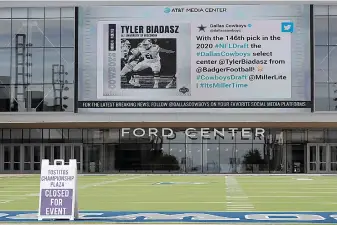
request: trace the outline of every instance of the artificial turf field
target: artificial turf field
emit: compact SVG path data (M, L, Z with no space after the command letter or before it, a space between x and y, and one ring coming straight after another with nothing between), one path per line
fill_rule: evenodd
M337 212L337 176L331 176L237 176L203 175L180 176L176 175L109 175L105 176L78 176L78 195L79 207L81 211L99 211L156 212L261 212ZM18 177L0 177L0 211L36 211L38 207L39 179L38 175Z
M116 175L114 176L78 176L78 197L81 210L140 211L241 211L337 211L337 176L218 176L197 176L141 175ZM39 176L33 176L0 178L0 210L38 210Z

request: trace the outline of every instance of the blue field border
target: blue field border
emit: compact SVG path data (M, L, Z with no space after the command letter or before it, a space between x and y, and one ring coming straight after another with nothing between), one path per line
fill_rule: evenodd
M169 222L178 223L242 223L314 223L337 223L337 212L148 212L130 211L126 212L106 211L80 211L80 219L76 220L78 222L100 222L104 223L109 222L118 223L141 223L152 222L165 223ZM38 222L37 217L37 211L0 211L0 222ZM41 222L48 221L49 220L44 220Z

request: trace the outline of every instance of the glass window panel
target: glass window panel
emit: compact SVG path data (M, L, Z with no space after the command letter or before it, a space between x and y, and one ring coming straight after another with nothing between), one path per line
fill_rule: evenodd
M42 129L30 129L30 141L35 143L39 143L43 142L43 140L42 136L43 132Z
M329 36L328 27L328 17L316 16L314 19L314 26L315 38L315 45L327 45L328 43L328 34Z
M40 163L34 163L34 170L36 171L40 171Z
M30 163L25 163L24 166L24 170L30 170Z
M233 155L233 153L235 150L235 145L233 144L220 144L219 148L220 154L220 173L231 173L233 172L233 168L231 166L232 159Z
M31 48L30 51L31 56L28 57L26 57L31 59L32 66L27 68L29 70L27 71L30 75L31 73L31 83L34 84L43 84L44 80L43 60L43 48ZM38 90L41 91L43 90Z
M48 7L49 8L45 8L45 17L48 18L60 18L61 13L60 8L56 8Z
M315 94L314 92L315 98L315 103L314 101L316 111L329 111L330 107L329 102L329 89L328 91L329 85L326 83L315 83Z
M4 146L4 162L11 162L11 152L12 154L10 147L8 146Z
M249 130L247 129L243 131L240 130L242 129L237 129L239 130L235 131L235 142L239 144L243 143L252 144L254 139L254 137L253 130L251 129Z
M9 129L3 129L3 135L2 133L3 137L2 135L3 139L10 139L11 137L11 130Z
M10 48L1 49L0 47L0 66L1 70L0 75L0 84L11 84L10 69L10 68L11 62L10 64L11 53Z
M203 157L202 152L203 144L199 143L194 143L187 139L187 144L185 145L186 149L186 162L190 162L187 164L186 165L186 171L189 172L202 172L203 168Z
M62 103L63 111L69 112L73 112L74 110L74 88L75 84L68 84L64 85L62 93Z
M332 143L337 143L337 129L329 129L327 132L327 142ZM337 163L337 158L336 161Z
M333 46L329 47L329 82L337 82L337 62L337 46ZM336 96L337 98L337 93ZM337 33L336 34L337 36Z
M16 78L15 74L18 72L21 73L27 73L27 62L26 58L23 58L22 55L26 55L27 54L26 49L26 47L24 51L22 48L12 48L12 52L11 57L12 57L11 64L11 75L12 73L11 79L11 83L14 84L22 84L26 83L27 85L27 78L25 75L24 77L20 76L21 77ZM16 57L17 55L17 53L21 53L21 55L20 57ZM19 42L22 43L22 39L20 36L19 40L20 38ZM16 66L17 64L21 64L20 66Z
M1 6L0 11L0 18L11 18L11 8L2 8Z
M107 129L105 130L104 131L104 143L119 143L119 129ZM166 141L166 139L163 140Z
M337 25L336 27L337 21L337 16L329 16L329 45L337 45Z
M49 159L51 162L52 158L51 147L49 144L48 146L44 146L44 159Z
M75 17L75 8L71 7L69 8L61 8L61 17Z
M92 143L93 141L92 142L92 137L89 136L89 134L88 129L83 129L82 132L83 142L86 143Z
M219 173L220 171L220 151L219 144L203 144L203 157L204 165L203 172L212 173Z
M328 6L318 5L314 5L314 15L328 15Z
M20 146L13 146L14 150L13 148L14 152L13 150L14 156L14 162L20 162L21 148Z
M62 142L63 138L63 129L50 129L50 139L53 139L54 144L56 140L56 142L58 141Z
M67 142L68 142L69 136L69 129L62 129L62 131L63 139Z
M48 47L59 47L60 45L60 35L61 37L60 28L60 19L47 19L49 20L45 20L45 32L44 30L45 38L45 46Z
M13 7L12 10L12 16L13 20L15 18L28 18L28 9L26 8Z
M20 170L20 163L14 163L14 170Z
M296 143L305 142L307 141L307 134L306 130L302 129L291 129L293 130L288 130L283 132L284 134L284 141L285 141L290 144L292 143Z
M63 97L62 102L62 106L64 110L64 111L69 112L73 112L74 110L74 85L76 84L67 84L66 86L65 84L64 90L62 94Z
M22 129L11 129L11 139L17 139L21 140L22 138Z
M45 49L44 68L44 82L48 84L51 84L55 82L57 79L58 73L57 75L54 70L54 79L53 78L53 65L60 65L61 56L60 49L58 48L47 48Z
M330 111L336 111L337 109L337 83L329 83L329 87L328 91L329 95L329 99Z
M55 86L51 85L44 85L44 111L61 111L60 106L59 100L60 92L61 91L57 90L56 85Z
M44 8L42 7L38 7L40 8L28 8L28 18L44 18Z
M327 7L329 7L329 15L332 16L330 15L336 16L337 14L337 6L335 5L331 5Z
M78 142L82 143L82 129L69 129L69 136L70 142Z
M193 168L193 163L191 158L189 157L187 157L185 149L185 144L171 144L170 147L170 156L174 157L177 161L179 166L177 166L181 172L185 172L187 168L187 167L192 168Z
M336 165L337 159L337 146L333 145L331 146L330 147L330 161ZM336 167L335 171L337 169Z
M74 146L74 157L77 161L78 162L82 161L81 160L80 153L81 147L79 146Z
M24 146L24 162L31 162L31 146Z
M10 170L10 163L4 163L4 168L5 172L6 170Z
M329 69L328 71L329 60L328 56L329 54L329 50L328 46L315 46L315 82L327 82L329 77Z
M175 133L175 135L171 137L164 137L165 140L166 138L165 142L176 143L185 143L186 141L185 132L180 130L176 130ZM121 137L122 139L122 135L121 133Z
M23 139L28 140L30 139L30 129L23 129Z
M61 46L66 47L72 47L74 46L75 36L75 27L74 20L73 18L69 18L63 19L62 17L61 24Z
M0 20L0 25L1 29L0 30L0 47L11 47L11 41L12 37L11 30L11 20L1 19ZM0 11L1 13L1 9Z
M44 96L43 89L43 85L29 85L30 94L31 100L31 108L36 109L37 113L39 111L43 111L43 104Z
M13 39L12 43L12 47L16 47L17 45L16 41L16 37L18 34L23 35L25 35L25 42L23 43L23 39L18 42L19 44L24 44L26 47L27 41L27 34L28 26L27 28L28 22L27 24L27 19L14 19L16 20L12 20L12 37Z
M88 135L93 139L91 140L95 143L102 143L103 141L104 136L103 136L104 134L102 130L98 129L88 129Z
M43 129L42 132L42 136L44 140L44 142L47 142L49 139L50 133L49 129Z
M69 163L69 161L71 158L71 146L64 146L64 156L65 154L64 158L65 162Z
M72 48L62 48L61 51L61 55L62 55L61 59L61 63L64 67L64 77L65 83L74 83L74 69L75 65L74 60L74 49Z
M325 138L326 134L325 130L321 129L309 129L311 130L307 130L307 141L313 143L323 143L325 142Z
M31 45L31 47L43 47L44 45L44 21L43 19L37 20L39 19L35 19L33 20L28 20L29 27L28 28L28 41Z
M246 144L237 144L233 156L236 160L236 172L242 173L247 172L249 172L256 173L265 171L266 165L266 160L263 153L263 149L255 148L254 149L252 145Z
M56 145L55 147L54 145L54 160L59 159L61 159L61 147Z
M41 155L41 150L40 146L34 146L34 162L36 163L41 161L41 157L40 159Z

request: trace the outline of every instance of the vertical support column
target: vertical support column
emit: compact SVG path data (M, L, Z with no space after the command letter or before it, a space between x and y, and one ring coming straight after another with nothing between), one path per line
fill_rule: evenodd
M25 162L24 153L25 155L24 150L24 146L22 143L20 146L20 173L23 173L24 171L24 165L25 163L24 160Z
M44 146L45 148L44 144L41 144L40 147L40 162L42 162L42 160L43 160L45 156L44 151ZM42 164L40 164L40 168L42 168Z
M1 143L0 148L0 174L3 173L4 169L4 153L3 146Z
M30 173L33 173L34 171L34 160L35 162L34 157L34 150L36 145L30 145Z
M9 145L10 151L10 172L13 173L14 171L14 145Z
M330 167L331 163L331 157L330 150L330 146L329 144L325 144L326 146L326 158L327 156L326 165L326 172L329 173L331 172L331 165Z

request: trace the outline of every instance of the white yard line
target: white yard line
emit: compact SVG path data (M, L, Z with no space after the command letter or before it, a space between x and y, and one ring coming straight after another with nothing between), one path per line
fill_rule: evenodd
M86 185L82 186L81 186L77 189L84 189L92 187L101 186L107 184L120 182L130 180L141 178L145 176L146 175L142 175L138 176L134 176L126 178L112 180L96 183ZM33 197L39 196L39 193L31 193L29 194L18 196L18 198L11 199L5 200L1 200L0 198L0 204L2 204L11 202L19 200L24 200L30 197L35 196ZM4 196L5 195L0 195L0 196ZM14 195L9 195L12 196Z
M226 185L226 196L228 200L226 209L229 211L241 211L246 209L253 210L254 210L254 207L249 200L247 196L234 176L227 176L225 177ZM238 198L232 198L234 197L240 197Z
M97 183L90 184L79 187L79 189L84 189L90 187L102 186L107 184L116 183L129 180L138 179L143 177L146 175L141 175L139 176L134 176L126 178L119 179L107 181L105 181Z

